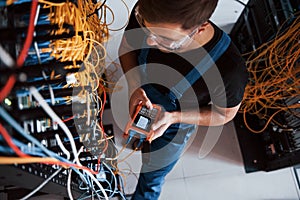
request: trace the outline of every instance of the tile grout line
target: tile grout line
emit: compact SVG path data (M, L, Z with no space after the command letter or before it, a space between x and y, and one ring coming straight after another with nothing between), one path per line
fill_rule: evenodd
M298 182L297 181L297 176L299 175L297 175L294 167L290 167L290 171L293 178L293 179L296 189L298 197L299 200L300 198L300 186ZM298 178L300 178L299 176Z

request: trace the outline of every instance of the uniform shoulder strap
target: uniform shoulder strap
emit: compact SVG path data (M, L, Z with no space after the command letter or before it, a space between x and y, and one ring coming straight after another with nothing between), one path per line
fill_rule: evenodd
M224 32L223 31L221 38L215 46L211 50L186 76L173 87L170 90L169 96L173 99L180 99L184 93L185 92L214 64L228 48L231 42L231 40L229 36Z

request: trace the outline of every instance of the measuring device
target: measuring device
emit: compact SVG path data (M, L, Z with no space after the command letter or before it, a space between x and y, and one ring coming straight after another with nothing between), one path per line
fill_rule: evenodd
M158 104L153 104L153 109L149 109L141 104L140 103L137 107L133 117L127 124L125 130L125 135L129 135L134 134L134 136L140 138L144 138L148 141L151 142L154 132L151 128L152 124L156 122L162 110L161 106L157 105Z

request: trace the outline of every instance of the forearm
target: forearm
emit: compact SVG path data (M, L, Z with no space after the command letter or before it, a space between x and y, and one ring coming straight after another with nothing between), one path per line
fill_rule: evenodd
M160 137L171 124L179 123L194 124L202 126L219 126L224 124L230 121L235 115L240 105L235 106L237 107L229 108L222 108L217 106L211 105L209 106L203 107L202 106L200 110L194 110L179 112L180 111L170 112L165 112L161 115L159 121L154 124L153 124L151 128L153 129L155 133L155 137L154 138Z
M174 120L175 123L181 123L194 124L202 126L219 126L225 124L231 120L233 119L239 106L233 108L229 108L222 110L219 109L212 105L204 107L202 107L196 111L193 110L180 112L174 112L172 113Z
M151 102L148 98L145 92L141 87L142 86L141 79L141 74L140 69L138 63L138 59L137 52L132 50L134 49L127 43L125 38L123 38L119 49L119 57L120 63L127 81L128 85L129 99L130 97L129 104L129 112L131 116L136 108L136 106L142 102L148 109L152 109L152 104Z

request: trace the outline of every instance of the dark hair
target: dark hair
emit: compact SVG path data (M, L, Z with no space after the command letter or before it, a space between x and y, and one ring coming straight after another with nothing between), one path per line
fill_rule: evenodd
M181 24L183 29L190 29L202 24L208 20L211 16L215 9L217 5L218 0L138 0L138 6L139 6L138 10L141 15L147 22L154 23L172 23Z

